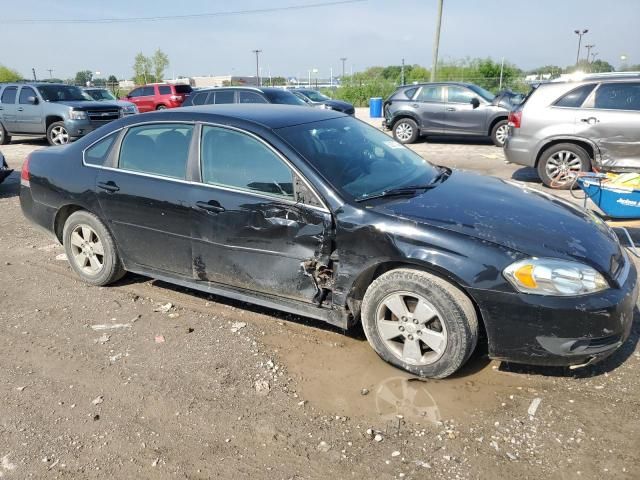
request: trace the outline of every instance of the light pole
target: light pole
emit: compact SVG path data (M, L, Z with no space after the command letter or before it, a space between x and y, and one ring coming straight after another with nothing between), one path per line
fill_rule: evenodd
M589 44L585 45L587 52L586 59L588 63L589 61L589 60L592 48L595 47L595 44Z
M256 49L251 51L256 55L256 78L257 86L261 86L260 76L259 71L259 55L262 51L263 50Z
M585 29L581 30L578 29L574 30L574 33L578 35L579 39L578 43L578 47L576 59L576 66L578 65L581 45L581 40L583 35L587 33L588 33L588 29Z
M438 56L440 37L441 24L442 20L443 0L438 0L438 8L436 28L433 49L431 76L430 77L431 82L435 82L437 68Z
M346 76L345 75L345 63L347 59L346 57L341 57L340 59L342 63L342 77ZM342 78L341 79L342 81Z

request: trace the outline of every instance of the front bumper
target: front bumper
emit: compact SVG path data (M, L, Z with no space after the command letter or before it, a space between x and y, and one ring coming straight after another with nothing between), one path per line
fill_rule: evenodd
M489 342L489 356L495 359L519 363L555 366L578 365L600 360L611 354L624 343L630 334L638 295L637 271L632 261L627 259L630 264L626 279L620 288L614 288L595 294L578 297L553 297L472 289L468 292L476 300L483 318Z

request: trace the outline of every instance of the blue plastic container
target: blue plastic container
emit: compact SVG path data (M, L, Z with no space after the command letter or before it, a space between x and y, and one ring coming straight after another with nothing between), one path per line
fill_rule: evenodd
M578 185L605 214L613 218L636 219L640 219L640 190L636 190L629 188L612 186L608 186L598 178L586 176L577 178Z
M384 100L380 97L373 97L375 98L370 98L369 104L370 112L370 117L373 118L381 118L382 116L382 100Z

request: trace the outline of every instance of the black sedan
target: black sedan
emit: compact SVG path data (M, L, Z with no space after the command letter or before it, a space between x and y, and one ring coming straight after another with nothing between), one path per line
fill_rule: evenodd
M338 111L350 115L355 115L355 109L353 105L347 102L332 99L317 91L312 89L303 89L299 88L290 91L301 99L312 106Z
M361 322L370 344L384 360L418 375L442 378L458 370L474 351L481 331L486 333L490 358L548 365L583 365L607 356L629 336L637 293L637 271L612 231L597 217L562 200L505 181L435 166L383 133L347 115L328 110L268 105L226 105L171 110L120 119L65 147L35 151L22 168L20 199L24 215L49 231L64 245L71 266L82 280L93 285L109 285L129 271L200 290L325 321L345 329Z

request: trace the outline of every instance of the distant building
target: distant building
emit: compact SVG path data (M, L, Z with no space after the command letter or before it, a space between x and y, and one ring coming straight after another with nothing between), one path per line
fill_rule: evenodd
M132 89L134 86L135 88L135 83L131 80L121 80L118 82L119 88L126 89Z

